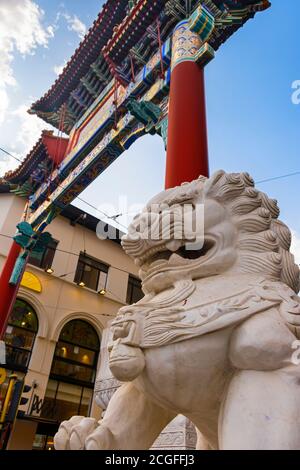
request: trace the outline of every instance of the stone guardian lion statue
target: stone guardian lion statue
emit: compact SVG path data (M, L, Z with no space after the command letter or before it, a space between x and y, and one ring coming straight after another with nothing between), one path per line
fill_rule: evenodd
M231 174L219 171L210 178L201 177L197 180L163 192L154 198L136 219L122 243L126 253L133 257L139 267L145 295L138 303L121 309L113 323L113 341L110 347L110 368L115 377L123 383L111 399L103 420L99 422L91 418L75 417L62 423L55 437L55 449L117 450L149 449L162 430L177 414L183 414L194 423L210 449L300 449L300 366L292 357L300 332L299 270L290 251L291 235L289 229L278 219L279 213L277 202L255 188L253 180L247 173ZM204 205L204 235L201 248L190 249L191 237L179 239L175 235L179 228L175 213L186 203L193 207L188 216L193 221L197 205ZM159 236L152 239L142 236L156 222ZM164 221L167 217L171 222L170 238L164 237ZM157 218L148 217L154 206Z

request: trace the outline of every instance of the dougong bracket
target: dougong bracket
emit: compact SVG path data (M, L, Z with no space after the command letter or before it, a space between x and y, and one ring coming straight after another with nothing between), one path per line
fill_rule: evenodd
M141 101L139 102L133 99L131 99L128 104L127 107L131 114L140 122L145 126L145 133L155 134L156 130L155 126L156 126L161 116L162 112L160 107L149 101Z

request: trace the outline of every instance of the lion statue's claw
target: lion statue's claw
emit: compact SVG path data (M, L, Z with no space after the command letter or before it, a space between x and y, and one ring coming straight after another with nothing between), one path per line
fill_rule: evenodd
M54 444L56 450L83 450L85 447L85 443L86 439L90 434L94 432L98 425L98 421L93 418L88 418L81 416L73 416L70 420L62 422L59 429L57 433L54 437Z

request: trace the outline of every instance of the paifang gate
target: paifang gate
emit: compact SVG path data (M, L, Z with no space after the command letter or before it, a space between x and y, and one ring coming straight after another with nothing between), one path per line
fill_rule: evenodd
M26 197L28 202L22 225L12 247L0 278L0 287L3 297L0 313L1 331L5 330L5 326L30 250L39 249L39 245L47 242L47 236L43 241L40 235L56 216L65 208L99 175L140 137L148 133L161 135L164 140L167 153L166 176L166 188L174 187L185 181L191 181L201 175L208 176L209 171L205 105L204 74L205 65L214 58L215 53L224 42L258 12L267 9L271 3L267 0L107 0L90 30L50 90L30 108L30 113L35 114L69 136L68 140L59 138L53 143L50 136L44 135L40 144L51 158L52 164L46 168L40 165L29 174L27 180L13 185L13 191Z

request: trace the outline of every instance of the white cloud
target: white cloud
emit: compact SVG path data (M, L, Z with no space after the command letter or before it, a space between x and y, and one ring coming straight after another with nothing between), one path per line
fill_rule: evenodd
M62 73L64 68L66 65L67 61L63 61L65 62L63 64L54 66L53 71L54 69L54 73L58 76Z
M60 11L52 26L44 26L44 12L38 4L37 0L0 0L0 125L2 137L10 135L10 129L14 129L13 139L4 139L4 148L18 158L23 160L39 138L43 129L52 129L46 123L35 116L29 115L27 111L33 98L22 102L15 110L10 107L10 95L15 91L18 84L14 72L13 63L16 56L34 55L38 48L46 48L58 27L58 22L61 17L67 22L68 29L75 32L82 39L87 30L85 24L75 15ZM0 175L2 176L5 172L18 166L19 162L0 152ZM54 67L55 73L60 74L66 63ZM65 9L63 3L60 8Z
M0 84L0 127L4 119L7 109L9 105L9 100L8 95L4 86L2 88ZM0 68L1 70L1 66L0 64ZM0 74L1 76L1 72L0 70ZM0 79L1 81L1 77Z
M8 155L4 153L0 152L0 178L8 171L18 166L19 163Z
M23 104L10 114L16 118L16 121L18 132L17 132L14 146L17 152L22 154L23 159L27 154L33 147L41 135L42 130L47 129L52 129L52 127L46 124L43 120L39 119L36 115L32 115L28 114L28 104Z
M65 12L62 16L66 19L68 26L69 31L73 31L78 34L79 38L82 40L87 32L87 28L85 24L75 15L71 16L70 14L66 13Z
M298 264L300 264L300 237L296 231L292 230L292 238L291 251L293 255L294 253L295 258L295 262Z
M55 29L51 26L46 27L41 23L45 12L32 0L14 0L10 2L4 0L0 0L0 125L2 124L9 106L9 97L8 88L16 86L17 82L14 76L12 65L15 53L18 53L24 56L30 54L34 54L37 47L41 46L47 47L49 39L53 37Z
M47 129L54 129L36 116L28 114L29 103L23 103L14 111L8 113L8 119L12 119L14 126L17 130L14 140L10 147L10 153L12 154L20 160L23 160L34 146L41 136L42 130ZM5 154L0 154L0 175L3 176L6 172L15 168L21 164L19 162Z

